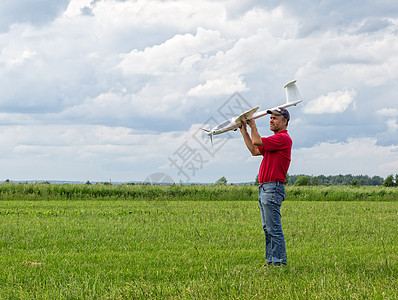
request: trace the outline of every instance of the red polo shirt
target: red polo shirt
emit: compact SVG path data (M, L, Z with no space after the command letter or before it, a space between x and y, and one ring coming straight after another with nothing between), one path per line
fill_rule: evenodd
M285 130L273 135L266 138L262 138L263 146L259 146L258 148L263 156L259 171L259 182L260 184L265 182L274 181L285 183L286 179L286 175L290 164L291 159L291 155L292 141L286 130Z

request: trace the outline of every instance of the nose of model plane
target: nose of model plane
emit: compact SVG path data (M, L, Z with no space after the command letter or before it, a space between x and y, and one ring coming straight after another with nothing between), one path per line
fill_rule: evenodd
M202 128L202 130L206 132L206 135L210 138L212 146L213 146L213 136L215 132L216 131L213 131Z

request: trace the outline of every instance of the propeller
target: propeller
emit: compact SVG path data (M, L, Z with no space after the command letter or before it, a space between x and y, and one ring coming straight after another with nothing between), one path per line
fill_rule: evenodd
M210 130L202 128L201 129L206 132L209 137L210 138L212 147L213 147L213 134Z

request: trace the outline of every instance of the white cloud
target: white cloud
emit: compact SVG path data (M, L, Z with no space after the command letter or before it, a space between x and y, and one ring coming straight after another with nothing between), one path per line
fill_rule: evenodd
M365 86L378 87L387 84L392 84L397 76L398 59L395 54L398 50L398 41L396 34L398 27L397 19L391 20L390 26L381 31L373 31L362 33L357 32L358 23L362 24L362 21L353 22L343 30L330 30L322 32L317 35L307 37L304 41L304 48L300 49L313 57L304 62L298 72L298 77L311 81L322 87L326 85L335 89L338 87L354 87L359 92L358 86Z
M21 65L26 61L30 59L33 59L37 54L36 52L28 49L21 49L18 47L13 48L9 47L3 49L0 55L0 63L4 64L6 68L10 68L17 67Z
M397 117L398 115L398 109L396 108L383 108L381 109L376 111L376 113L382 116L389 117Z
M186 71L180 67L191 68L196 63L201 61L201 55L217 50L225 48L227 44L226 40L221 37L219 32L211 30L206 30L202 28L198 28L196 35L188 34L180 35L176 35L160 45L156 45L152 47L148 47L142 51L134 50L127 54L121 55L121 61L119 66L126 75L139 74L148 74L158 76L165 74L169 74L176 71Z
M65 12L64 13L65 16L69 17L73 17L80 16L82 13L82 9L86 7L90 7L90 4L94 1L90 0L70 0L69 4Z
M165 133L160 136L153 133L145 133L122 127L111 127L95 125L68 125L54 125L50 126L37 125L33 126L0 126L0 142L5 143L0 152L0 162L3 167L0 172L0 177L23 180L34 179L105 180L111 177L117 180L132 180L141 176L147 175L145 164L149 168L151 162L158 166L165 162L165 156L175 148L175 140L172 133ZM158 148L160 143L163 153L155 153L148 150Z
M377 138L352 138L342 142L327 142L319 143L313 147L309 148L294 149L290 173L297 174L303 173L316 175L325 174L335 175L342 174L354 174L358 175L363 174L385 176L392 173L396 173L398 169L398 146L381 146L377 145Z
M395 134L398 130L398 124L397 120L398 114L398 109L394 108L383 108L381 109L376 111L377 114L385 118L385 122L387 127L387 133L390 134ZM391 139L391 135L389 138Z
M349 91L340 91L328 93L326 96L321 96L318 98L307 103L303 109L303 112L307 114L323 114L328 113L326 114L342 113L347 110L350 106L354 106L354 100L357 93L353 89Z
M243 91L247 89L242 72L244 71L239 63L239 59L233 61L227 51L233 43L221 37L220 32L212 30L206 30L199 27L196 34L177 35L162 44L147 48L142 51L134 50L130 53L121 55L121 61L118 66L126 76L130 76L142 74L151 76L152 78L144 88L139 92L138 98L143 97L149 92L153 94L155 85L160 85L154 90L160 90L163 94L171 89L175 91L171 94L179 94L180 99L179 103L183 102L187 96L200 97L213 97L223 95L229 95L234 92L239 91ZM156 97L147 97L147 99L157 99L161 98L166 99L160 95ZM150 102L155 108L159 106L158 101L156 103Z
M187 92L187 96L206 97L213 96L217 96L221 94L228 95L232 91L241 92L247 90L247 88L242 76L238 74L225 74L222 78L211 79L207 80L204 84L200 84L194 87Z
M390 119L386 121L388 122L387 123L388 131L392 133L396 133L398 130L398 124L396 119Z
M173 153L176 146L191 138L192 124L202 122L217 113L217 109L237 90L254 106L271 107L284 101L283 85L295 78L305 102L292 109L292 114L307 113L301 122L292 123L295 132L303 137L301 144L322 163L321 157L337 159L331 151L365 145L366 141L345 140L350 136L372 136L368 142L373 151L367 156L359 156L348 172L360 170L371 155L381 155L379 166L394 161L398 113L396 109L398 69L398 23L395 6L387 1L377 5L370 1L355 1L319 2L308 0L304 6L288 1L269 3L254 0L242 1L172 1L149 0L125 1L109 0L57 1L46 12L42 11L51 1L43 0L41 5L25 3L1 5L14 16L0 19L0 109L0 140L2 144L2 172L13 172L31 177L72 177L79 173L104 175L111 169L120 178L130 179L133 169L149 171L160 167L168 171L167 153ZM247 154L240 140L234 140L218 159L208 163L202 174L203 181L214 181L223 175L235 173L228 164L247 165L236 158ZM335 120L348 109L353 114L343 136ZM370 122L369 118L376 110L381 122ZM249 162L246 171L257 171L257 163ZM40 162L44 165L55 165L54 169L33 167ZM299 150L299 157L306 158L306 152ZM159 142L165 153L159 156ZM314 148L309 148L315 141L321 142ZM330 174L326 165L322 173ZM349 168L338 164L342 171ZM330 170L338 172L332 165ZM39 21L43 15L46 21ZM7 17L3 10L0 15Z

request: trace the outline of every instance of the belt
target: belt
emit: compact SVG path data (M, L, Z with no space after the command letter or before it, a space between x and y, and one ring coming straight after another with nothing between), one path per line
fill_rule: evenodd
M283 185L284 185L284 183L276 181L269 181L271 182L266 182L259 184L259 188L260 187L264 185L271 184L275 184L276 186Z

